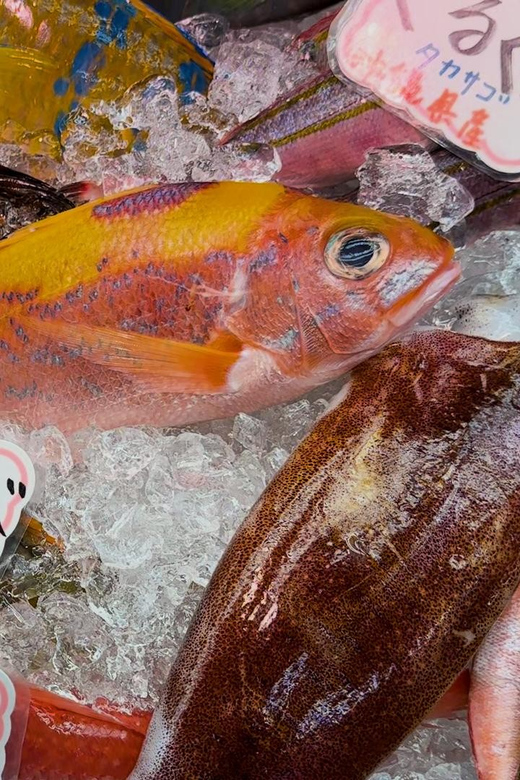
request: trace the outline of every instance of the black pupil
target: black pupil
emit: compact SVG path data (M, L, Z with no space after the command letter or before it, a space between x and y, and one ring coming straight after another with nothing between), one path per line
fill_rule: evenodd
M372 259L376 251L376 244L371 240L364 238L351 238L344 242L341 247L339 253L339 262L344 265L355 268L362 268L368 264Z

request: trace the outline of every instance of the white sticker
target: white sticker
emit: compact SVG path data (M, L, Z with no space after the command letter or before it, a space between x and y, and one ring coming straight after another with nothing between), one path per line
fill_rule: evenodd
M0 777L2 777L6 762L6 746L11 733L11 716L14 710L16 699L16 694L14 686L10 678L4 671L0 669Z
M14 531L18 524L23 509L28 503L33 493L35 486L35 473L33 464L28 455L17 445L4 440L0 440L0 557L5 547L6 540Z
M412 123L435 135L441 135L455 147L473 153L490 168L499 173L515 177L520 173L520 10L518 0L437 0L431 3L420 0L350 0L332 26L329 48L334 67L348 79L369 89L389 106L404 112Z

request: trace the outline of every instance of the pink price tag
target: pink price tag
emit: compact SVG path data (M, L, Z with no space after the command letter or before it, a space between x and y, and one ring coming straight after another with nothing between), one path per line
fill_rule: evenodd
M328 47L332 68L338 76L370 90L388 106L427 134L451 146L455 152L474 153L475 158L500 176L520 180L520 12L519 0L484 0L472 3L467 0L437 0L434 4L420 0L350 0L331 26Z

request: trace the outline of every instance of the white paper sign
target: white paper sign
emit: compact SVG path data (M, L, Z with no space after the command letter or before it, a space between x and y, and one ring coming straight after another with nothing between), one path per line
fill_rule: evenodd
M520 170L520 0L437 0L431 3L420 0L350 0L331 28L329 51L334 69L350 80L369 89L391 107L404 111L412 123L431 133L444 136L453 146L473 153L492 170L516 178Z
M14 686L10 678L4 671L0 669L0 779L3 775L6 761L6 746L10 736L11 730L11 717L14 710L16 699L16 694Z
M18 524L23 509L28 503L33 493L35 486L35 471L31 460L24 450L12 443L4 440L0 440L0 557L5 547L6 540L14 531Z

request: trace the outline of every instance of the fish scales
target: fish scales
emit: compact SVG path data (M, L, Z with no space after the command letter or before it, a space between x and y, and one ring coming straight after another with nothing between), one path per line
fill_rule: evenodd
M391 346L354 371L345 399L319 422L274 479L235 536L215 572L176 661L131 780L221 779L362 780L412 731L465 667L512 594L520 577L520 345L497 343L440 331L418 334Z
M277 101L274 105L228 134L221 142L266 143L276 148L280 156L282 167L276 178L288 186L298 187L331 185L345 181L363 162L367 149L393 144L415 143L431 147L431 142L406 123L337 79L329 72L313 79ZM332 160L330 153L332 147L336 150Z
M230 131L220 142L265 143L277 149L281 162L281 169L276 175L277 180L291 187L325 187L343 183L354 176L356 169L363 163L367 149L407 143L415 143L431 149L433 142L409 124L385 109L371 97L337 79L330 69L326 49L329 27L336 14L332 13L311 27L295 39L292 46L302 57L312 59L320 74L310 78L279 98L261 113ZM334 147L334 155L329 154Z
M19 230L0 245L0 416L28 426L55 424L70 431L93 423L106 428L126 424L176 425L237 413L297 396L339 374L375 350L428 307L459 277L450 243L412 222L356 207L310 197L275 184L225 182L216 184L157 185L86 204ZM336 253L359 248L359 235L367 255L352 273Z
M48 0L0 0L0 140L17 144L31 154L44 153L60 158L62 144L80 111L88 111L96 101L116 101L123 98L127 90L156 76L170 76L182 101L192 91L205 92L213 73L213 64L184 33L140 0ZM130 129L120 137L131 147L136 135ZM102 120L91 113L88 120L91 125Z

